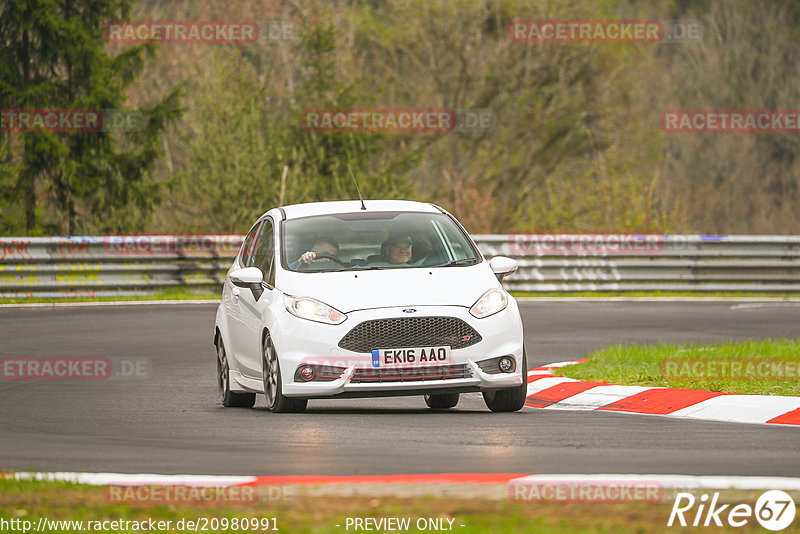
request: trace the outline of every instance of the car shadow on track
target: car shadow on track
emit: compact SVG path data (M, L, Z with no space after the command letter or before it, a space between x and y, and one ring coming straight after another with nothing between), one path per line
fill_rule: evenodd
M367 407L314 407L310 406L302 413L307 414L366 415L364 414L377 415L415 415L428 414L432 415L439 414L451 414L449 415L463 414L492 413L487 410L471 409L461 409L433 410L425 408L383 408L377 407L373 408ZM272 413L264 406L256 406L252 409L264 413Z

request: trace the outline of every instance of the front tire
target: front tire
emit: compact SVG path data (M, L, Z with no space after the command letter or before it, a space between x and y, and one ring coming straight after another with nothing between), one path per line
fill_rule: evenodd
M458 404L460 396L458 393L453 393L449 394L442 394L424 395L425 402L428 407L435 410L453 408Z
M485 391L483 393L484 400L488 408L493 412L515 412L521 409L524 405L527 395L527 362L525 352L523 349L522 360L522 384L517 387L499 390Z
M282 394L282 383L279 359L271 340L270 334L266 334L264 340L263 346L262 367L262 379L267 406L273 413L301 413L307 408L307 399L287 397Z
M227 356L222 339L219 337L216 345L217 353L217 382L220 402L226 407L239 407L250 408L254 406L255 402L255 393L238 393L230 391L230 370Z

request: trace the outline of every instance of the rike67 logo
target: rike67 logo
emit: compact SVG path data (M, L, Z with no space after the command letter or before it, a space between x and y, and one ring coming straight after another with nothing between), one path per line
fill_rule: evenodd
M751 524L754 519L761 527L771 531L780 531L791 525L795 517L796 509L794 501L790 495L783 491L777 490L769 490L760 495L754 506L747 504L723 504L719 503L720 493L716 492L711 496L705 493L697 497L690 493L681 492L677 494L666 526L679 525L683 527L689 526L698 527L721 526L741 527Z

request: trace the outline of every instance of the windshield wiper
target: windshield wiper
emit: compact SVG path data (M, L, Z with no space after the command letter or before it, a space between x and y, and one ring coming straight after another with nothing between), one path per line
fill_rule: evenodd
M358 266L353 266L349 269L354 270L382 270L386 267L377 266L361 265L356 265Z
M451 260L447 262L440 264L436 264L428 267L444 267L456 265L464 265L476 263L478 261L477 258L466 258L458 260Z

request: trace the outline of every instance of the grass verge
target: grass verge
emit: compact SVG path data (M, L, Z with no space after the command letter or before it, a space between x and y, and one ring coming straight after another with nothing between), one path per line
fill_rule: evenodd
M347 518L410 518L411 526L406 532L419 532L414 525L419 518L434 518L453 519L451 531L465 533L543 532L548 533L617 533L665 531L673 501L662 503L578 503L543 501L530 501L419 497L409 498L351 496L347 497L305 497L277 500L260 500L250 504L229 504L222 506L207 504L183 505L132 505L109 502L107 488L64 483L0 479L0 519L30 521L34 531L40 519L74 521L122 521L171 521L174 526L181 520L218 519L270 518L269 528L275 523L279 532L328 533L353 532L354 528L345 529ZM204 530L200 532L267 532L273 530L213 529ZM714 531L751 531L758 525L751 521L742 529L714 529ZM81 532L73 527L55 528L51 525L49 532ZM676 526L667 530L681 532L688 531ZM124 532L110 529L104 532Z
M606 382L619 385L632 385L694 389L727 393L800 396L800 340L781 339L775 340L732 342L708 345L681 344L635 345L616 345L590 354L587 362L562 368L559 373L568 377L581 380Z
M186 288L171 288L152 294L146 294L130 296L117 296L97 297L85 296L58 298L49 297L45 298L34 297L28 298L0 298L0 304L56 303L93 302L117 302L163 300L202 300L209 299L220 300L220 293L200 292Z

